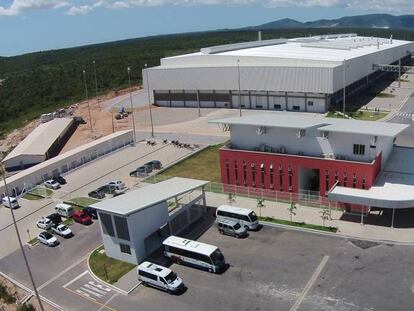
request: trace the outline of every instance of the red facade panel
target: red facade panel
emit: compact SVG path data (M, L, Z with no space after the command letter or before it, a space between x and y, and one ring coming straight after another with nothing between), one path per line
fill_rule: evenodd
M376 160L371 163L366 163L291 155L227 149L220 149L220 155L222 184L227 184L287 192L297 193L299 189L299 173L300 169L308 169L319 170L319 192L321 197L325 196L337 181L342 186L369 189L374 182L381 168L381 154L377 156Z

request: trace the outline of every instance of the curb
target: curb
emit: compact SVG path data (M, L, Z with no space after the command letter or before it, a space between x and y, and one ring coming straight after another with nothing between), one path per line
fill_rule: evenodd
M102 244L90 252L90 253L87 258L87 265L88 271L92 278L96 280L95 281L102 283L116 291L126 296L139 285L140 285L140 283L133 288L132 290L128 291L128 292L117 287L101 279L93 273L92 269L90 267L89 263L89 259L92 253L94 252L102 246L104 245Z
M414 242L404 242L391 240L377 239L371 239L354 236L338 233L334 233L318 230L307 228L303 228L286 225L273 223L264 221L260 221L260 224L272 227L280 228L284 229L304 232L333 237L346 239L350 239L380 243L385 244L391 244L403 246L414 246Z

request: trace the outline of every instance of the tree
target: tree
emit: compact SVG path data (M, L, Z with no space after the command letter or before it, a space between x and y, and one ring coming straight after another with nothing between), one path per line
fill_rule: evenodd
M236 195L230 192L228 194L228 201L231 206L233 202L235 202Z
M320 212L319 210L320 216L323 222L323 226L325 227L325 221L329 219L330 219L330 212L328 208L324 207L323 206L321 211Z
M290 206L286 209L289 211L290 217L290 221L292 222L293 215L294 217L296 214L296 212L295 212L297 209L297 204L296 204L292 202L291 202Z
M262 216L261 211L262 207L265 207L265 203L264 205L265 200L263 199L257 199L257 206L259 209L259 214L260 218Z

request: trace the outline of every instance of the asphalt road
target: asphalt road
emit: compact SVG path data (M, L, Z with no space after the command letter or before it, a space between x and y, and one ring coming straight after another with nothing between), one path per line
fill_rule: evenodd
M401 108L398 113L396 113L394 117L388 121L394 123L407 124L411 126L405 130L401 133L399 135L397 139L396 144L401 146L414 147L414 125L413 121L414 109L414 94L412 94L407 101Z
M215 226L211 227L199 240L219 246L230 266L223 274L218 275L183 266L172 265L172 269L182 277L188 290L180 296L171 296L164 292L151 288L139 287L128 296L123 295L94 280L86 271L86 263L82 260L89 248L93 248L100 241L98 225L88 227L75 225L74 229L78 234L73 239L64 241L58 247L50 248L40 245L31 249L28 253L35 271L35 275L42 295L69 310L145 310L149 311L168 310L186 311L201 310L298 310L321 311L328 310L351 311L414 310L414 288L414 248L410 246L402 246L352 241L342 238L267 227L257 232L252 232L245 240L219 235ZM25 284L29 285L22 263L20 253L17 252L0 261L0 269Z

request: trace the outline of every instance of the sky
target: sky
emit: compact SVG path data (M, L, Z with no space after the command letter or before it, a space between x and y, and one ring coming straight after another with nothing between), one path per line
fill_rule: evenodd
M407 14L414 14L414 0L0 0L0 56L11 56L29 52L62 48L153 35L253 26L283 18L291 18L301 21L309 21L324 18L336 18L344 16L374 13Z

